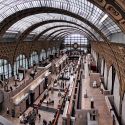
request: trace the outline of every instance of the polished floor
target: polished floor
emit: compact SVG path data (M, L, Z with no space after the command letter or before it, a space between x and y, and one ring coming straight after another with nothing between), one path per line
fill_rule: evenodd
M90 87L90 83L89 85L90 81L89 73L90 71L88 69L88 65L86 62L84 65L85 69L84 76L85 74L85 78L83 78L82 83L83 83L82 88L82 109L90 109L90 101L92 97L94 100L94 105L95 109L98 109L99 115L99 125L110 125L114 124L112 122L112 118L106 104L105 100L105 96L101 93L99 88L94 88ZM89 97L85 98L84 99L84 94L86 91L87 89L87 96Z

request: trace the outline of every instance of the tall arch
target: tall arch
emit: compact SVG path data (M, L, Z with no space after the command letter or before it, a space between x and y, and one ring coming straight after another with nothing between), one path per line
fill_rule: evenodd
M9 79L12 75L12 68L9 62L7 61L9 60L1 59L0 60L0 80L3 81L6 79Z
M104 76L104 70L105 62L104 58L102 58L101 65L101 75Z
M48 48L47 53L47 58L49 58L49 56L51 53L51 48Z
M17 56L15 61L14 64L14 75L17 75L18 73L19 68L21 67L27 69L28 69L28 61L25 55L23 54L21 54Z
M115 78L113 91L114 101L114 109L117 115L120 116L120 101L121 103L120 98L120 83L117 71L115 77Z
M46 56L45 50L43 48L40 53L40 61L41 61L45 60Z
M109 70L108 77L108 84L107 89L110 90L111 94L113 94L114 88L114 84L116 72L116 70L114 66L115 65L112 65Z
M104 86L107 90L107 83L108 71L107 63L105 61L104 72Z
M30 56L30 66L31 66L35 65L39 63L38 52L37 51L33 51Z
M99 53L98 55L97 59L98 57L97 62L97 72L101 73L101 58L99 57Z

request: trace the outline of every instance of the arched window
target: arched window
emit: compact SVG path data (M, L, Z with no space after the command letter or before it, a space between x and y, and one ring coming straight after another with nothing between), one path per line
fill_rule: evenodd
M51 53L51 49L49 48L47 52L47 59Z
M55 52L55 47L53 47L52 55L53 54L55 54L56 50Z
M19 55L16 59L16 61L14 65L14 74L15 76L18 72L19 67L24 67L22 68L28 69L28 62L26 57L24 56L26 55L21 55L23 54Z
M50 50L49 54L51 55L53 50L53 48L50 48Z
M38 59L38 55L36 51L35 51L31 54L30 59L30 64L32 67L34 63L38 64L39 60Z
M11 72L12 73L11 65L9 64L7 60L1 59L0 60L0 80L2 80L10 78L12 76Z
M46 52L47 51L43 50L43 58L46 59Z
M44 60L43 59L43 50L41 50L40 57L40 61Z
M40 54L40 60L42 61L46 59L46 53L44 49L43 49Z
M59 53L59 48L56 48L56 53Z

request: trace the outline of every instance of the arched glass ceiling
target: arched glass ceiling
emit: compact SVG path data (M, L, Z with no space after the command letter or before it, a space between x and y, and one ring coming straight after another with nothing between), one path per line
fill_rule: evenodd
M46 13L42 14L38 14L30 16L27 17L22 19L10 27L7 32L12 31L22 32L32 25L36 23L41 22L48 19L52 19L55 17L48 17L50 16Z
M49 35L54 36L56 33L53 32L55 32L60 30L61 29L65 29L65 30L70 28L71 30L71 27L58 27L58 28L50 30L43 35L48 36ZM73 30L78 28L72 27L72 31ZM82 32L82 29L80 30L81 29L77 29ZM53 33L55 34L53 35L51 35Z
M48 34L44 35L47 36L43 39L50 40L55 38L56 40L57 36L58 36L62 33L66 32L71 34L72 33L78 33L83 35L87 37L87 38L91 38L84 32L82 32L82 31L75 28L68 28L64 27L66 28L59 28L55 31L57 32L51 32L54 34L49 33L52 35L46 35Z
M9 28L7 32L14 32L16 31L18 33L23 32L28 28L34 24L44 21L49 20L53 20L53 19L57 20L61 20L73 22L78 24L84 27L94 33L94 30L90 27L82 22L76 19L75 18L60 14L46 13L42 13L44 14L37 14L24 18L13 25ZM36 35L47 29L47 28L59 25L63 25L64 24L68 26L70 25L74 25L75 24L70 24L66 22L54 22L56 23L52 22L54 23L49 23L39 27L35 29L29 34L30 36L30 38L36 34ZM30 35L31 34L33 35ZM5 38L5 35L4 36Z
M55 23L49 23L42 26L41 26L35 29L31 33L36 33L39 34L41 32L50 27L53 27L53 26L59 26L59 25L67 25L68 27L69 25L76 26L74 24L70 24L66 22L55 22ZM83 27L84 26L86 28L90 30L93 32L93 30L89 26L87 27L87 25L85 25L85 24L81 23ZM72 22L74 22L73 20ZM85 25L85 26L84 26Z
M65 22L57 22L55 23L50 23L40 27L36 29L34 29L36 30L31 33L34 33L35 31L39 31L38 34L38 35L45 30L49 28L56 27L56 28L49 30L46 32L42 35L41 36L39 39L43 38L43 35L45 36L46 35L47 36L53 32L57 30L62 28L63 27L59 27L63 25L64 26L68 28L71 26L73 27L77 27L77 28L82 30L86 32L87 32L87 34L94 36L91 34L92 32L94 34L93 30L91 28L91 32L90 31L90 30L87 31L86 29L88 28L84 29L79 26ZM58 28L57 29L57 27L58 27Z
M94 35L92 35L85 30L84 30L80 28L74 27L75 26L71 27L63 26L65 27L58 27L54 29L50 30L42 35L41 36L38 40L40 40L47 39L45 40L50 39L51 39L55 37L57 34L58 38L61 34L61 32L78 32L82 34L85 34L83 35L90 39L94 39L96 38L92 36Z
M85 34L80 32L76 30L77 31L73 30L67 30L69 31L66 30L58 32L53 36L52 36L49 38L50 40L55 39L60 41L58 42L63 42L61 41L60 40L64 39L69 36L73 34L78 34L78 32L80 36L81 35L85 37L89 40L93 40L93 39L90 35L89 37L85 35L87 34ZM59 34L57 33L61 34L57 37L54 36L58 35ZM61 38L62 39L60 39L60 38Z
M80 21L76 19L65 15L59 14L48 13L45 13L41 14L37 14L30 16L27 17L22 19L13 25L8 29L8 33L10 31L15 31L20 32L18 31L22 32L32 25L46 20L55 20L53 19L64 20L69 21L81 24L82 25L86 26L85 24ZM35 33L37 33L41 31L41 29L45 28L43 27L41 28L39 28L33 31ZM54 23L50 24L48 25L54 25L52 24Z
M66 37L65 38L64 44L74 44L75 43L87 45L88 44L88 40L87 40L86 36L79 34L72 34L70 35L69 35Z
M75 22L79 21L74 18L70 17L60 14L46 13L42 13L44 14L37 14L30 16L27 17L22 19L13 25L7 30L10 31L14 31L15 30L19 32L19 31L22 32L32 25L46 20L52 20L56 19L61 20L65 20ZM40 28L39 30L34 31L34 33L36 33L40 32Z
M53 7L63 9L77 14L85 18L93 24L95 25L107 36L111 34L116 32L120 32L121 31L117 25L102 11L97 7L93 5L93 4L86 0L17 0L0 0L0 21L1 21L10 15L20 10L23 10L28 8L39 7ZM32 23L32 22L33 21L29 22Z

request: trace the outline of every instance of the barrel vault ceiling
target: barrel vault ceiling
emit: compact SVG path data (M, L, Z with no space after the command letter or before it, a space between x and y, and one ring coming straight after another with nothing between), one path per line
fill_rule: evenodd
M72 26L70 29L74 30L74 32L77 31L81 27L76 24L78 24L85 28L84 29L83 34L89 38L90 38L90 32L95 36L93 37L101 36L103 40L104 38L106 41L106 38L110 35L114 33L121 32L125 32L125 1L123 0L53 0L17 0L0 0L0 36L1 38L12 37L17 37L16 41L20 41L23 40L29 36L29 35L34 38L37 36L41 37L40 36L41 32L42 32L47 29L51 29L43 35L48 35L55 31L60 29L60 33L62 28L60 27L55 28L51 28L59 25L63 25L67 26L67 31L69 30L68 26ZM77 30L73 28L75 25ZM54 20L50 23L49 20ZM40 22L47 22L44 24ZM74 24L72 24L68 22L72 22ZM67 22L62 22L65 21Z

